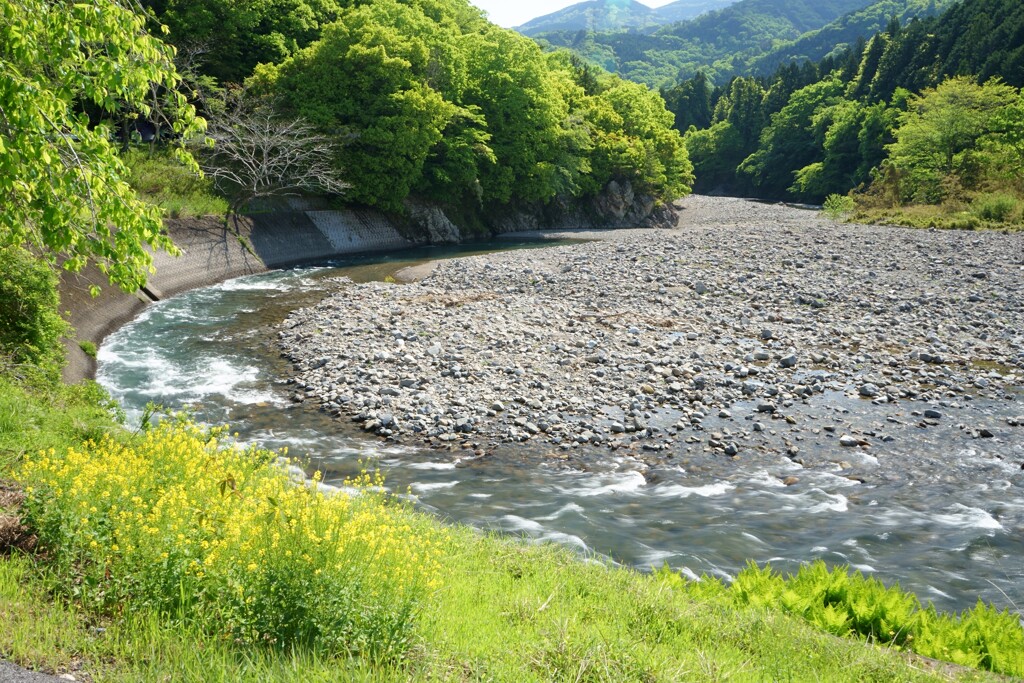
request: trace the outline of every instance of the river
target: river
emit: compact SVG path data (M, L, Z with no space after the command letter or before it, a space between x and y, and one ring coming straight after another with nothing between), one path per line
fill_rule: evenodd
M234 280L159 302L106 340L100 349L98 379L136 421L150 401L174 410L189 409L205 423L230 423L242 439L308 459L308 470L322 469L326 484L335 484L365 464L381 468L392 491L411 491L422 507L452 521L566 545L584 553L647 569L666 564L692 577L705 573L729 578L749 560L789 571L815 557L870 573L888 583L896 582L943 609L969 609L980 597L999 606L1024 609L1024 475L1019 466L1024 445L964 440L941 430L932 430L904 467L885 469L868 484L838 476L826 467L804 467L752 458L739 464L722 458L690 459L684 467L667 458L655 465L605 453L567 463L552 455L507 447L486 458L462 458L444 452L390 444L365 436L356 426L290 400L288 363L277 353L275 326L293 309L310 305L337 286L340 275L358 282L383 278L412 263L466 253L453 249L353 260L322 267L297 268ZM825 397L838 409L871 421L871 404L850 404L842 395ZM1002 407L979 402L971 410L998 412ZM800 487L784 485L789 475L800 477ZM1012 459L996 450L1013 449Z

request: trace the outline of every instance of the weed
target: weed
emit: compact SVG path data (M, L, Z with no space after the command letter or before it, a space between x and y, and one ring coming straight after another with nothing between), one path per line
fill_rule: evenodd
M286 648L299 644L330 653L348 652L383 659L399 656L408 646L417 600L437 583L437 529L403 508L389 505L368 490L381 484L369 474L350 484L367 492L359 497L333 496L295 486L270 452L219 445L216 431L208 433L185 423L165 423L144 434L138 444L126 446L108 438L60 453L54 449L26 459L16 475L27 492L25 521L37 533L61 579L54 588L103 615L127 607L147 606L180 621L245 642Z
M1018 221L1024 213L1024 202L1008 193L994 193L977 197L971 204L971 212L982 220L1000 224Z
M855 208L855 203L852 197L844 195L832 194L826 198L822 209L825 214L833 220L840 220L845 218L851 214Z
M124 160L130 171L129 182L141 199L164 209L170 218L180 218L211 215L226 215L228 202L216 193L210 181L191 172L179 164L168 152L160 151L152 152L140 150L132 150L125 155Z
M1024 676L1024 631L1017 616L1007 611L1000 612L979 602L975 608L959 616L938 614L931 605L924 610L913 594L902 591L898 585L887 587L877 580L841 567L830 570L821 560L804 566L797 574L785 578L767 566L759 568L752 563L736 577L726 593L736 605L780 610L804 619L825 631L838 635L858 635L872 641L910 649L922 655L958 664L1016 676ZM690 584L664 567L657 575L661 581L696 595L715 594L706 584L722 584L712 578Z

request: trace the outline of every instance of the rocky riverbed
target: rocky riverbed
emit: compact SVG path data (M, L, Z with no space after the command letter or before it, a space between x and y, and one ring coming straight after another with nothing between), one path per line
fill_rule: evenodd
M489 254L440 263L428 276L415 284L343 284L318 305L291 313L279 331L280 350L293 364L293 401L310 402L385 439L486 453L507 442L528 442L534 451L565 459L606 450L624 450L648 461L686 455L828 461L852 479L864 478L857 468L887 448L957 438L1010 445L992 450L995 458L1024 458L1018 447L1024 435L1024 234L918 231L888 227L837 224L809 210L723 198L688 197L675 230L613 231L597 241L541 250ZM972 410L980 403L999 409Z

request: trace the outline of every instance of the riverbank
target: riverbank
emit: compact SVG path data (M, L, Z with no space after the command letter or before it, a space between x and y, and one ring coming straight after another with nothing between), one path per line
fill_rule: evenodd
M1019 388L1024 381L1024 239L1016 234L923 231L834 223L809 210L724 198L690 197L682 202L682 220L674 231L615 231L599 242L546 249L542 252L492 254L439 263L414 286L377 283L343 288L317 306L293 313L280 330L280 349L294 364L295 401L311 402L386 439L487 453L501 443L529 443L561 454L590 449L624 449L647 459L710 453L730 457L785 457L809 466L829 464L859 482L882 453L957 435L961 440L1019 445L1023 422ZM1003 406L994 414L973 413L971 406L984 401ZM1024 464L1024 453L1002 447L1008 466Z
M211 216L199 218L165 220L166 230L182 254L176 258L162 252L154 254L154 272L143 290L127 294L111 287L102 273L92 266L80 273L62 273L60 287L61 305L76 334L66 342L67 362L63 375L67 383L95 377L96 359L81 348L80 343L98 347L106 336L142 313L150 303L190 290L215 284L229 279L295 265L320 262L339 257L382 252L396 252L427 244L448 244L464 242L459 231L438 208L413 207L412 226L400 225L395 218L367 209L327 209L316 202L295 201L279 210L238 217L228 230L221 217ZM516 214L495 225L497 232L506 232L519 226L537 227L537 216ZM674 207L661 207L642 220L653 227L671 225L676 215ZM583 218L577 214L560 215L557 220L577 232ZM100 296L92 297L89 290L95 285L101 288ZM614 215L600 218L610 225L617 225ZM634 214L628 212L618 220L625 220ZM586 234L604 234L600 229ZM543 231L533 230L531 234L542 235ZM420 236L409 238L410 231Z
M716 584L686 584L669 575L648 575L579 558L555 546L532 547L517 540L496 538L462 527L442 527L433 519L421 518L447 539L433 549L442 559L434 574L442 586L422 597L405 658L395 661L304 643L289 646L249 644L201 629L182 612L210 596L183 592L177 620L156 606L162 588L189 592L205 574L192 575L184 567L196 551L182 550L184 533L172 533L157 545L120 549L103 536L91 552L105 552L108 570L99 580L129 593L113 612L100 611L87 601L53 596L54 585L79 585L66 569L52 568L53 554L0 556L0 656L34 669L61 674L60 678L37 676L22 680L189 681L228 680L294 681L347 680L388 681L489 679L499 681L543 681L585 678L597 681L676 681L702 671L729 678L849 681L900 681L1002 680L997 676L952 666L853 639L836 638L777 607L737 599ZM100 430L124 445L124 455L152 465L182 454L182 440L175 440L175 448L154 448L154 442L124 432L74 386L36 395L0 377L0 409L11 416L0 436L0 454L13 444L29 452L47 451L56 459L93 457L92 471L105 477L119 468L96 444L82 445L82 440ZM143 495L158 501L148 524L160 513L198 518L176 531L194 534L210 527L209 506L226 505L219 488L187 486L184 475L216 477L209 458L225 454L207 441L203 467L180 469L156 465L165 489L139 488L130 505L139 506ZM111 529L128 519L103 495L90 516L96 529ZM123 565L139 551L153 556L146 569L167 578L155 583L136 583ZM290 580L317 585L310 557L278 559ZM88 476L81 483L39 498L46 506L60 506L60 495L81 495L108 485ZM244 495L252 481L242 478L230 484L238 487L238 503L267 505L265 495ZM88 533L76 514L63 516L68 533ZM289 524L282 515L260 515L255 525ZM183 507L175 496L185 493L207 503ZM296 604L291 600L258 602L256 610ZM82 562L69 571L103 571L93 562ZM126 502L136 489L110 491L112 496ZM274 460L270 456L245 459L250 468ZM271 531L247 526L243 531L266 539ZM81 473L74 467L51 469L76 479ZM986 635L1018 637L1012 627ZM29 676L7 666L0 668L0 681L10 671ZM226 554L229 561L246 562L245 555ZM378 572L377 562L355 568ZM310 546L311 553L322 553L322 543ZM90 590L107 592L101 583ZM278 588L283 580L269 576ZM329 617L338 615L333 602ZM10 476L5 464L0 477Z

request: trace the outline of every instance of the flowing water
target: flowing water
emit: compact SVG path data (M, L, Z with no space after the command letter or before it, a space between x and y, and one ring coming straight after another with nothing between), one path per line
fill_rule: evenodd
M645 569L666 563L692 577L704 573L730 577L748 561L770 562L778 569L795 570L801 562L816 558L870 572L888 583L895 581L944 609L965 609L981 598L998 605L1024 611L1024 446L1018 439L970 440L952 427L933 429L905 446L878 456L851 454L872 476L860 484L825 466L805 468L785 458L732 459L698 455L663 459L652 465L602 452L574 459L572 467L556 457L509 446L486 458L458 458L458 454L387 444L367 437L355 426L289 400L288 365L277 353L275 326L294 308L312 304L338 286L339 275L358 281L381 279L410 263L468 252L449 250L356 259L326 267L300 268L238 279L160 302L106 340L100 351L98 380L122 403L130 418L137 419L150 401L171 409L189 408L205 423L230 423L243 439L309 459L309 469L321 468L329 485L359 471L362 462L382 468L392 491L411 491L422 506L447 519L561 544ZM832 410L866 422L886 419L870 404L836 393L819 398ZM1020 408L976 401L971 411L994 419ZM789 487L782 482L788 476L799 476L800 485ZM813 439L800 448L813 454ZM537 246L503 244L501 248Z

